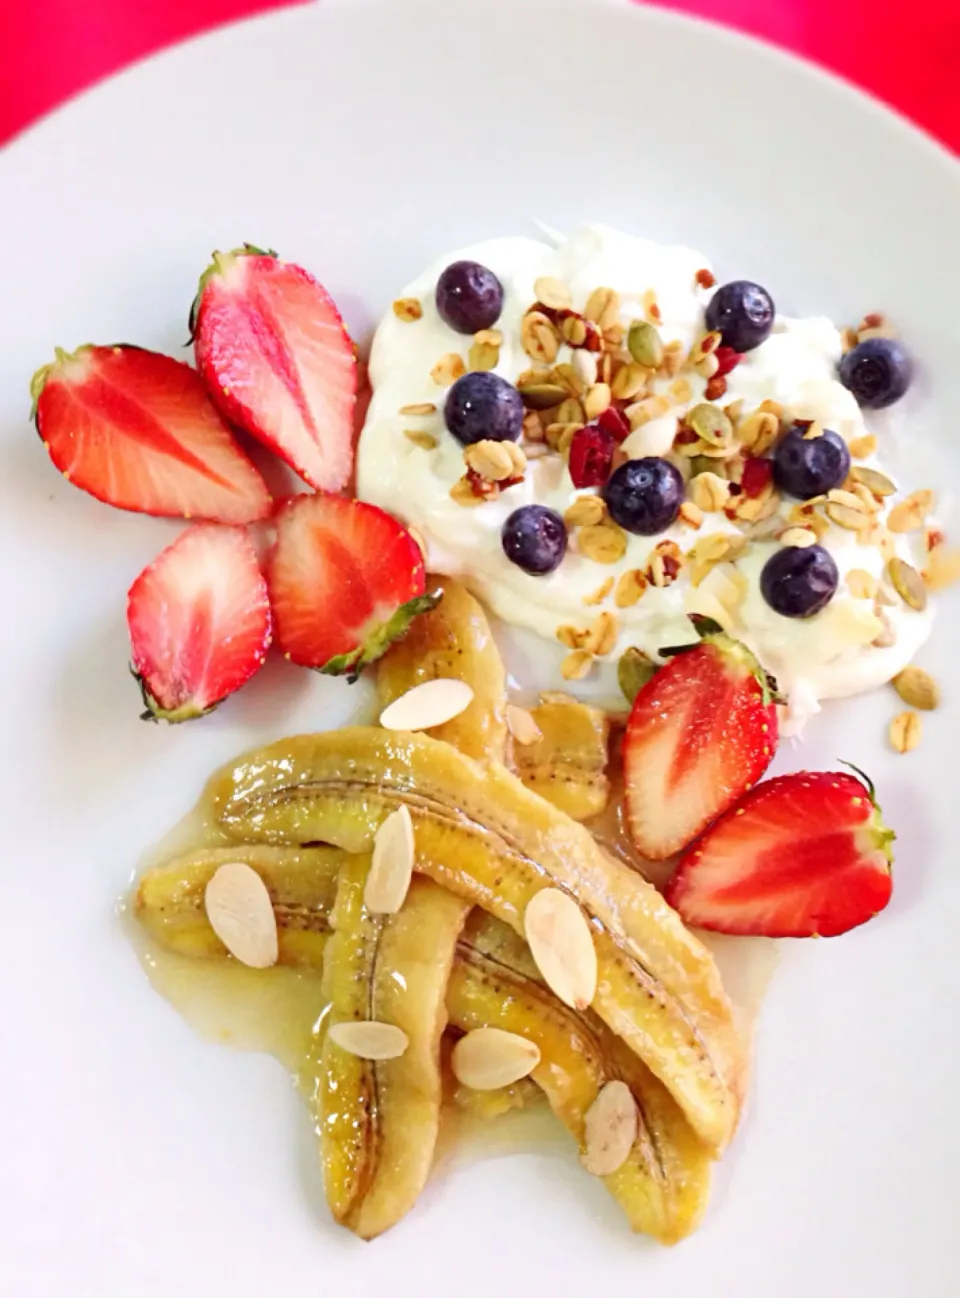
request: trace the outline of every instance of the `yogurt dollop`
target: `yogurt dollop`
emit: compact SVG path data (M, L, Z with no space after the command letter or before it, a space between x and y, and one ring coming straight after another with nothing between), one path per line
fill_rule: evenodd
M564 514L579 497L597 493L574 488L565 461L556 453L529 461L523 481L474 508L458 503L450 489L464 476L464 448L445 428L442 411L449 384L433 374L441 356L458 355L467 364L472 338L456 333L438 316L433 298L439 273L455 259L473 259L494 270L504 288L504 307L496 327L502 336L495 373L513 382L534 363L521 346L521 319L537 299L534 282L549 275L568 287L577 312L599 286L619 293L622 324L645 318L652 300L657 304L661 338L687 351L704 333L704 311L712 290L700 286L711 264L697 250L662 245L599 225L588 225L557 244L521 236L496 239L441 257L399 295L420 302L423 314L413 322L389 311L377 329L369 365L373 395L358 451L358 494L395 514L418 532L426 544L429 570L461 578L505 622L533 630L556 644L560 627L589 628L604 610L616 619L616 638L605 657L615 660L631 644L649 653L692 639L689 613L723 614L726 626L752 649L790 698L795 724L817 709L819 700L867 691L887 681L911 661L931 630L932 609L916 612L894 595L878 609L873 582L882 583L891 553L922 568L925 533L888 533L886 550L831 522L821 541L835 557L841 575L837 593L824 610L807 620L781 617L760 594L760 572L780 541L752 538L732 562L722 563L694 586L694 564L685 563L672 585L648 587L635 605L618 607L614 591L623 573L647 569L657 544L672 540L684 554L713 532L740 538L752 530L721 512L706 512L698 529L679 521L654 538L628 535L625 554L614 564L599 563L572 544L558 570L542 578L528 575L508 560L500 543L504 520L517 507L538 502ZM771 336L731 371L721 404L742 401L746 413L773 400L792 418L818 421L854 445L869 432L857 403L835 376L843 345L837 327L827 318L794 319L778 315ZM630 457L671 454L680 417L704 398L706 379L685 367L689 393L679 400L670 377L654 378L649 391L667 396L671 409L634 430L622 446ZM882 525L904 491L884 499L875 520ZM798 502L784 499L777 513L781 528ZM876 455L855 457L855 465L883 468ZM573 351L563 346L554 363L570 362ZM412 407L431 407L427 414L400 413ZM741 592L731 607L730 582ZM609 594L595 601L611 577ZM886 625L878 635L878 611Z

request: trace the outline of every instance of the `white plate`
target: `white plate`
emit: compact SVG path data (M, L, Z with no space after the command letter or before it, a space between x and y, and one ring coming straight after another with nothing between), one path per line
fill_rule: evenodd
M700 1233L672 1252L630 1237L606 1195L552 1148L457 1168L390 1236L368 1247L328 1224L305 1119L280 1068L270 1060L202 1043L147 986L112 910L139 852L186 810L212 766L262 738L345 720L359 697L345 686L277 666L207 721L174 730L142 725L126 664L124 590L137 572L176 532L176 525L110 511L58 480L27 423L27 379L58 345L121 339L170 350L182 346L195 280L211 249L247 239L270 244L323 277L359 333L437 250L527 228L533 216L563 228L588 217L705 249L726 273L756 276L793 312L825 311L843 322L879 305L895 315L924 364L925 404L915 432L946 488L960 479L956 441L960 393L955 262L960 170L929 141L847 88L757 44L653 10L591 4L368 2L305 7L222 32L135 68L63 110L10 147L0 161L2 492L3 976L0 986L0 1291L8 1298L256 1298L269 1293L524 1294L642 1293L646 1297L953 1297L960 1268L956 1176L960 1144L957 959L960 888L952 828L960 686L957 601L949 598L925 662L946 685L946 710L928 720L924 747L906 759L884 750L891 693L832 707L780 766L851 759L875 774L887 813L901 834L895 900L883 918L843 940L792 946L765 1009L752 1108Z

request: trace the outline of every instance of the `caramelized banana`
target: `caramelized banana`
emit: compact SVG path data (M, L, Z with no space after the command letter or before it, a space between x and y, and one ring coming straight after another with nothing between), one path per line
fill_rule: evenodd
M608 804L610 785L607 772L610 725L605 712L572 699L568 702L545 702L529 710L541 733L541 738L531 744L514 743L512 749L513 763L522 782L575 820L582 821L602 813Z
M400 914L374 917L366 909L362 898L369 864L360 856L344 860L332 920L334 934L328 942L323 963L323 988L330 1002L329 1024L358 1020L374 1020L399 1026L408 1038L407 1049L397 1058L372 1062L348 1053L327 1037L323 1047L318 1095L326 1193L334 1218L367 1240L393 1226L414 1205L428 1178L438 1133L441 1103L440 1042L446 1023L445 994L456 945L468 908L462 901L424 879L415 879Z
M607 1081L623 1080L631 1087L641 1119L638 1138L626 1163L603 1181L624 1211L633 1230L653 1236L664 1243L674 1243L692 1232L699 1222L709 1197L712 1155L693 1132L671 1095L630 1050L592 1013L579 1014L560 1003L543 984L524 942L501 922L475 910L457 946L457 958L447 995L451 1023L464 1031L491 1025L523 1036L540 1046L541 1062L531 1075L546 1095L552 1109L582 1146L585 1114Z
M474 700L462 714L430 731L434 737L449 742L469 756L503 761L506 741L505 704L505 671L486 616L479 602L453 579L430 577L427 588L430 593L443 589L443 598L434 609L415 618L406 636L394 643L377 666L377 688L381 708L420 683L437 678L455 678L467 682L474 691Z
M226 948L209 925L203 900L207 883L221 864L241 860L258 873L267 887L278 922L279 964L319 968L325 942L330 930L329 921L337 886L337 875L345 854L331 847L282 848L260 845L242 846L196 850L144 871L133 899L133 912L144 929L163 947L191 957L226 956Z
M463 1031L479 1026L499 1026L537 1041L543 1057L533 1077L575 1139L582 1142L583 1116L604 1082L618 1076L631 1086L641 1114L641 1131L628 1163L604 1182L634 1228L670 1244L693 1230L706 1202L710 1158L671 1097L630 1050L594 1014L579 1015L563 1006L543 985L526 945L503 923L475 910L456 943L457 959L446 991L450 1023ZM226 955L195 898L206 884L196 879L202 857L207 877L223 859L243 860L258 870L275 901L281 953L288 952L288 963L318 971L329 936L335 872L343 864L349 872L336 918L338 934L362 930L362 883L368 862L331 848L296 850L242 844L226 852L191 853L146 874L137 893L136 915L149 933L167 950L190 956L220 957ZM332 1205L347 1221L360 1189L373 1178L374 1137L358 1088L366 1065L340 1053L340 1064L352 1069L352 1102L338 1115L325 1164ZM357 1224L364 1229L399 1216L409 1207L426 1160L426 1140L401 1180L381 1179L379 1195L370 1188ZM501 1092L457 1092L454 1102L476 1117L490 1118L529 1102L529 1079ZM343 938L341 995L346 1003L356 1003L356 988L365 984L363 946ZM276 903L284 880L289 886L300 868L309 876L296 891L303 910ZM439 890L424 879L416 880L406 906L431 904ZM458 912L443 908L438 915L442 941L450 946L449 929L458 925ZM312 916L312 944L291 942L305 912ZM410 1132L421 1132L420 1117L431 1114L430 1101L402 1111L412 1116ZM315 1093L329 1104L329 1077L322 1072ZM390 969L391 960L383 961L384 936L381 932L379 969ZM362 1006L365 1017L388 1017L381 1004L376 1014ZM418 924L417 940L436 941ZM317 1130L326 1131L325 1110L318 1114Z
M239 840L297 844L329 842L353 852L368 848L383 817L405 802L416 826L417 868L450 891L494 914L522 934L525 906L542 887L552 885L570 892L592 922L600 976L593 1008L667 1086L702 1139L715 1150L723 1149L736 1129L744 1059L729 1004L710 954L651 887L597 845L587 830L531 792L498 764L479 765L432 737L357 728L281 741L212 777L206 795L213 818L227 834Z

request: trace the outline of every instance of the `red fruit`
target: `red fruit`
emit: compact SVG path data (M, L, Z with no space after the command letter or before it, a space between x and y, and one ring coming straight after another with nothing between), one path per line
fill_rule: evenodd
M613 437L598 426L591 425L582 428L574 434L569 450L569 471L574 487L579 488L603 485L609 477L615 445Z
M245 683L263 664L271 639L272 623L268 594L254 548L244 528L201 523L188 529L138 576L128 594L127 618L132 648L132 669L139 682L148 709L143 718L180 722L205 714Z
M895 836L883 823L872 786L843 772L802 772L773 779L748 792L736 808L723 816L683 858L665 894L687 923L731 934L762 934L775 937L836 936L867 921L886 907L892 893L891 842Z
M761 777L775 754L778 730L776 712L767 678L752 654L738 642L711 630L700 643L670 659L636 695L623 741L625 803L629 832L639 852L650 859L661 860L683 849Z
M37 429L56 467L69 480L98 499L122 509L164 516L199 517L242 524L268 515L273 504L262 477L238 447L231 432L210 401L201 379L193 369L168 357L136 347L87 345L70 354L56 348L56 361L39 369L30 383Z
M617 444L622 443L629 435L631 431L629 423L626 417L620 410L613 406L609 407L599 415L596 422L598 427L611 435Z
M731 347L721 344L715 349L714 354L718 362L717 377L726 376L738 365L743 358L742 354L738 353Z
M267 572L279 646L296 663L332 674L349 673L355 680L363 666L378 659L394 640L403 635L416 615L434 606L440 595L425 595L426 581L422 553L410 534L391 516L373 505L331 495L296 496L281 507L276 517L277 537Z
M337 308L325 288L306 271L248 245L229 253L215 253L212 264L203 274L190 318L198 368L222 414L271 448L316 489L337 492L346 486L353 467L353 422L357 385L356 353Z
M747 457L744 462L741 484L744 494L749 497L757 497L765 490L772 480L773 473L772 460L757 457Z

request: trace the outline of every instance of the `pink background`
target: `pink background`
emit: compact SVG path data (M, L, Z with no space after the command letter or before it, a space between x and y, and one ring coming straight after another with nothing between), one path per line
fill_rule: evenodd
M673 0L673 7L712 18L766 38L830 67L892 105L960 153L960 4L955 0L924 0L906 7L901 0ZM138 4L133 0L7 0L0 54L0 142L6 140L55 105L100 78L161 47L220 24L288 4L290 0L152 0Z

